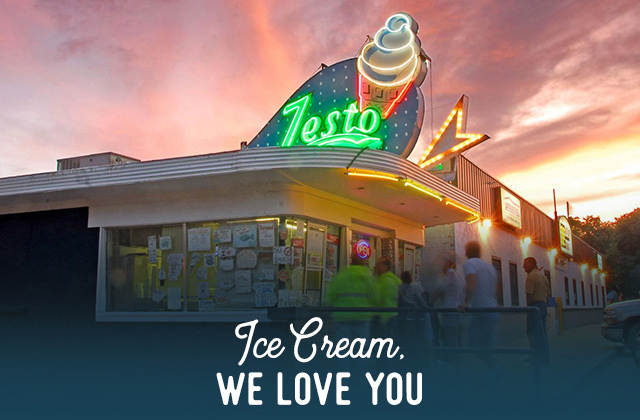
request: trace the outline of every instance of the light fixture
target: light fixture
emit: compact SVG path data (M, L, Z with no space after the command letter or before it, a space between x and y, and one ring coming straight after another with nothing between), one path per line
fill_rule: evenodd
M528 237L524 237L522 241L524 245L529 245L533 242L532 241L531 237L527 236Z
M556 256L558 251L554 248L549 251L549 255L552 257L555 257Z
M410 181L405 181L404 185L412 188L422 192L441 201L443 200L443 198L437 194L421 186L417 185Z
M582 270L583 270L587 269L588 265L589 264L584 263L580 266Z
M444 204L449 205L459 209L468 213L477 218L480 218L480 214L466 208L452 201L447 200Z
M286 227L289 229L296 229L297 231L297 225L286 224ZM305 233L307 230L306 226L304 229Z
M399 181L398 177L391 175L382 174L376 173L370 173L350 172L346 172L347 175L371 178L384 179L394 181Z
M482 226L486 228L488 228L492 226L492 222L491 219L484 219L482 222Z

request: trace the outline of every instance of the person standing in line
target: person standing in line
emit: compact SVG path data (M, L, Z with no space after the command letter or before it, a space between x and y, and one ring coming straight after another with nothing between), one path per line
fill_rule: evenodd
M457 307L461 312L465 312L470 307L475 309L484 308L497 308L497 284L498 280L495 268L489 263L480 258L481 248L478 242L472 241L466 244L466 260L463 266L465 277L466 288L464 302ZM499 317L497 312L480 312L468 314L469 322L467 327L469 346L473 348L491 349L495 347L497 324ZM495 353L479 353L478 357L488 365L490 372L488 382L496 383L498 374L498 367Z
M391 270L391 258L384 256L376 262L374 269L377 277L376 285L378 289L380 300L376 306L388 308L394 308L398 306L398 288L402 282ZM397 315L396 313L386 312L378 314L379 321L374 334L384 338L391 336L388 323L391 318Z
M334 277L329 285L326 302L326 306L339 307L356 307L360 308L375 307L379 301L379 293L372 274L367 264L367 260L359 258L355 253L351 259L351 265L341 271ZM338 339L346 338L351 342L356 338L370 340L372 314L368 312L333 312L334 332ZM341 369L346 371L352 368L363 375L367 368L367 361L363 359L344 358L338 360Z
M448 258L444 260L443 269L443 278L434 292L430 304L432 307L438 299L441 299L441 307L446 308L456 308L464 302L465 294L465 282L456 272L456 264L452 259ZM461 347L462 343L462 314L449 312L441 313L440 322L440 331L443 347ZM442 358L450 362L460 359L454 354Z
M531 348L536 349L541 358L541 363L546 366L550 360L550 355L548 337L546 329L546 320L548 312L547 307L547 299L551 296L549 285L546 277L538 270L536 258L529 257L524 260L523 267L527 274L525 282L525 286L527 306L532 307L537 307L539 310L539 314L532 312L527 312L527 325L526 330Z
M337 274L330 283L327 295L327 305L335 307L375 307L379 301L379 293L372 274L365 261L354 254L351 261L351 265ZM371 313L363 312L335 312L333 318L335 322L336 333L342 338L363 338L368 339L370 335L370 329Z
M433 339L433 334L430 317L429 313L423 310L429 307L424 297L424 290L421 284L413 282L412 274L408 271L404 271L401 275L402 284L398 287L398 293L397 306L401 308L411 308L418 309L414 312L403 312L398 315L398 336L401 347L406 348L415 356L419 357L427 347L429 347Z

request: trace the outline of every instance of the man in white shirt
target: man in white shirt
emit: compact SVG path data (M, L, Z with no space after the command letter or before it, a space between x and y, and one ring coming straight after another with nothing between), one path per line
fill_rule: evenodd
M469 242L466 246L467 261L463 265L466 286L465 301L458 307L461 312L466 312L467 308L497 308L497 285L498 279L497 274L493 266L480 258L481 248L479 242ZM491 348L495 347L498 313L493 312L468 313L469 321L467 330L469 345L474 348ZM489 365L490 373L489 380L493 382L497 381L497 364L495 354L489 353L481 353L477 356Z

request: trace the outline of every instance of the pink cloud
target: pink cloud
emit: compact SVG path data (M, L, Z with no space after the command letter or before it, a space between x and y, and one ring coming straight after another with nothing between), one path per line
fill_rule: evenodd
M292 1L195 2L189 1L127 2L1 1L4 13L0 14L0 135L0 176L54 170L56 158L110 150L147 160L236 149L241 141L251 140L291 94L324 63L329 64L354 56L368 35L372 35L399 6L394 2ZM520 168L533 168L557 155L600 142L626 138L640 125L640 109L626 99L639 95L640 60L635 54L640 44L636 23L640 20L640 6L634 1L604 2L593 0L574 2L406 1L400 6L418 20L423 47L433 60L431 93L428 80L423 86L428 109L432 108L435 131L463 92L470 95L469 131L488 133L493 139L467 155L494 175L506 174ZM431 113L426 116L420 147L430 139ZM557 112L555 120L549 117L551 104Z

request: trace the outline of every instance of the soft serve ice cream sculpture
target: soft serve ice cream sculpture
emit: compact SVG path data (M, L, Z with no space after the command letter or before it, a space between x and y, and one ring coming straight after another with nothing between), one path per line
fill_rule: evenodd
M366 108L374 107L380 111L381 115L385 119L391 114L413 84L420 86L426 77L428 57L421 48L420 41L417 36L418 24L407 13L397 13L388 18L384 27L377 32L372 42L366 44L359 53L357 62L359 107L361 112Z

